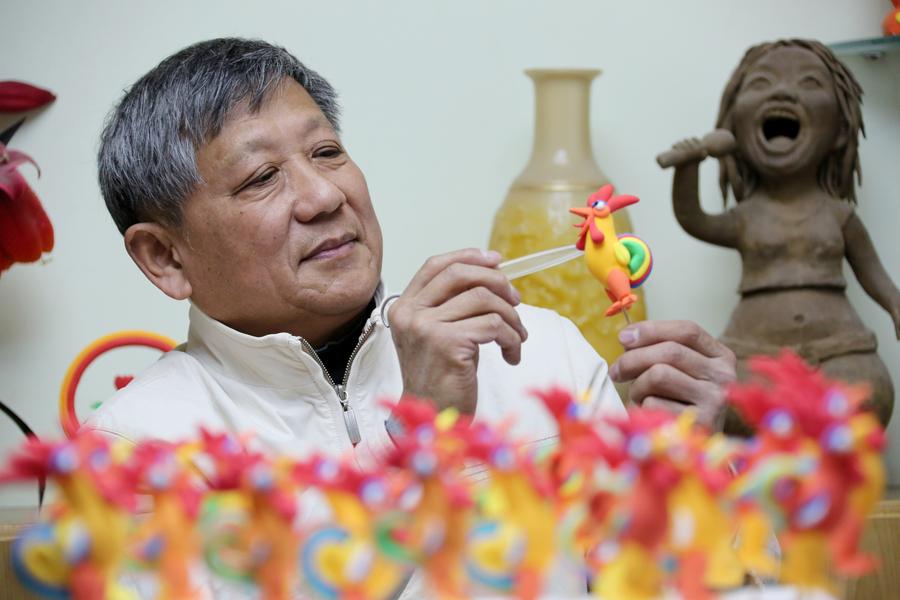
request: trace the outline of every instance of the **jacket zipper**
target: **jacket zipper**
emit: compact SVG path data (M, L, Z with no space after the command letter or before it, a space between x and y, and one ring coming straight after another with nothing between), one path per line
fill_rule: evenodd
M306 352L313 357L320 367L325 377L337 395L342 408L345 426L352 445L355 446L362 440L355 412L349 403L346 388L352 364L357 354L374 329L374 323L370 323L364 331L348 360L341 384L336 384L323 363L316 353L313 347L303 338L298 338Z

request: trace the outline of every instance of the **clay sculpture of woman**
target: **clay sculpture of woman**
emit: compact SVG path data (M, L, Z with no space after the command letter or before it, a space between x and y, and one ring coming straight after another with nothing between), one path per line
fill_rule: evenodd
M872 388L872 406L886 425L893 407L893 389L888 370L876 353L877 339L863 324L846 297L842 265L845 257L864 290L890 314L900 340L900 294L882 265L865 227L855 213L854 176L861 177L857 152L859 132L864 132L860 108L862 90L850 71L820 42L801 40L785 40L753 46L746 53L725 88L714 133L701 140L684 140L660 157L660 164L674 165L673 204L678 223L691 235L709 243L738 249L742 259L741 298L721 339L738 355L740 377L745 359L754 354L773 354L788 346L832 377L850 381L868 380ZM737 205L718 215L702 211L698 194L698 166L708 154L720 157L720 186L725 199L730 189Z

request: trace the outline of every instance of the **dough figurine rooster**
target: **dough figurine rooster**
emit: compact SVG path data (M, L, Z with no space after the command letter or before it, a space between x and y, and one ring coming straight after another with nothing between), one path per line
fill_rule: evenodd
M900 35L900 0L891 0L894 8L885 16L882 24L884 36Z
M200 543L195 527L203 494L198 475L189 464L191 448L188 444L177 445L156 440L144 440L138 444L124 466L129 485L150 495L153 500L153 512L145 518L131 535L141 561L158 572L158 593L155 600L191 600L204 598L202 591L192 580L191 572L197 565L200 555Z
M775 489L776 521L783 520L779 540L784 556L779 577L783 582L803 588L819 588L831 593L836 588L833 574L860 576L875 567L875 559L860 551L861 534L866 517L883 493L885 478L883 466L877 458L884 446L884 432L872 414L863 408L869 389L865 384L843 384L806 365L797 355L786 350L778 357L759 356L751 359L750 366L757 378L754 382L729 389L729 399L742 409L742 415L763 415L764 420L785 419L778 414L764 413L757 407L777 401L793 422L786 429L799 440L796 446L799 454L808 456L815 467L795 476L785 472Z
M486 465L489 479L478 501L480 516L470 533L469 556L466 566L473 581L523 600L534 600L539 597L543 588L546 574L555 556L555 521L550 482L534 462L533 456L508 441L505 431L493 429L483 423L475 423L467 432L469 458Z
M9 459L7 468L0 474L0 483L47 477L59 490L59 503L48 511L50 519L31 526L22 533L12 547L12 567L26 588L42 597L78 600L131 600L135 596L117 583L117 575L126 555L128 532L128 515L135 507L135 496L127 486L120 466L114 461L113 450L108 441L99 434L89 432L81 434L74 440L58 443L50 443L31 438Z
M613 195L614 187L608 183L587 198L587 207L571 208L570 212L584 218L583 222L574 226L581 228L575 247L584 251L585 261L590 272L603 283L606 292L613 303L605 312L605 316L612 316L628 309L638 298L631 290L640 286L648 277L652 269L652 258L649 248L645 242L632 234L616 234L612 213L640 201L635 195Z
M294 463L286 457L269 457L249 449L233 437L223 434L213 434L201 429L203 445L202 450L214 468L208 474L211 488L222 491L231 490L241 497L246 516L238 531L236 543L229 549L232 557L216 557L216 566L230 566L229 559L240 566L230 572L239 575L247 575L258 587L263 600L287 600L293 596L297 578L296 566L299 559L300 533L294 525L297 510L296 495L300 489L294 477Z
M380 600L398 597L399 588L409 574L407 568L377 552L375 518L394 502L386 477L378 471L362 471L345 461L341 462L321 456L313 456L307 460L294 465L294 476L300 485L307 488L314 487L323 495L331 511L331 521L312 531L306 538L301 551L300 566L305 576L305 583L317 596L329 600Z
M466 598L465 575L462 565L472 518L472 481L463 475L466 451L464 433L469 426L468 420L453 409L446 409L440 413L428 402L406 400L392 407L394 417L401 426L397 436L392 433L394 448L385 456L385 463L409 475L404 482L399 511L379 520L377 537L380 548L385 555L402 563L422 567L438 599L445 600L460 600Z

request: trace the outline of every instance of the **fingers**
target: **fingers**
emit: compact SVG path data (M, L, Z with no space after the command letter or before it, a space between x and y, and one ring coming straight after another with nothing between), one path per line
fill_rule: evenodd
M644 399L640 406L647 409L654 410L663 410L672 414L678 415L691 407L690 405L660 397L652 396Z
M724 405L724 386L736 379L736 359L733 352L694 323L686 321L645 321L630 325L621 331L619 337L626 350L610 369L610 377L618 383L630 381L629 399L636 404L646 406L650 398L650 405L670 408L679 413L683 406L694 406L698 412L698 421L710 427L718 426Z
M647 397L656 396L687 403L693 403L693 399L708 391L707 387L716 385L709 382L695 379L674 367L666 364L654 364L633 381L629 387L629 399L641 406Z
M620 383L634 380L656 365L668 365L692 378L718 383L728 382L733 371L733 364L724 358L715 360L681 343L671 340L666 340L647 346L637 347L624 353L616 362L610 370L610 377L615 381Z
M497 343L506 362L512 365L518 364L521 359L521 345L524 340L518 331L496 313L490 313L467 319L454 323L457 334L476 344Z
M398 313L399 329L409 328L424 346L439 344L451 349L455 347L471 349L473 345L495 342L500 346L504 359L511 364L518 364L521 356L521 344L527 339L528 333L514 307L505 300L484 287L477 287L461 293L439 306L405 313ZM404 320L407 313L411 317L408 326Z
M650 346L665 341L672 341L682 345L710 358L728 357L730 350L714 338L697 324L690 321L644 321L632 324L620 331L619 338L626 350Z
M485 287L476 287L454 297L433 310L435 319L445 322L461 321L468 318L492 313L499 315L505 323L515 330L520 338L520 342L524 342L527 338L527 331L522 323L518 313L508 300L497 295Z
M495 268L461 262L454 262L446 266L418 291L416 297L418 306L423 307L437 306L468 290L481 287L502 299L507 303L514 306L520 303L520 296L510 283L506 276Z
M496 267L501 261L501 255L494 251L486 251L474 248L470 248L451 252L429 258L419 270L406 288L406 293L416 294L440 273L453 264L460 263L490 268Z
M712 382L694 379L668 365L660 364L653 366L632 383L629 389L629 400L635 404L647 408L659 408L678 415L689 407L697 411L697 423L712 428L720 427L724 404L724 392L721 386Z

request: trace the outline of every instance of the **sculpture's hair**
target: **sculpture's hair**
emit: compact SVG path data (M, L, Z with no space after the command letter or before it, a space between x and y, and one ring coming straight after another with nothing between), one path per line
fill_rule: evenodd
M861 109L862 89L852 73L825 45L813 40L791 39L760 44L752 47L746 52L728 82L722 96L716 127L734 131L733 114L734 105L746 75L753 65L765 54L777 48L792 47L805 49L816 55L823 63L831 75L842 121L842 129L847 138L846 143L830 152L819 166L817 177L820 186L830 195L856 203L854 176L861 185L862 176L858 153L858 142L859 134L865 135ZM738 202L749 196L757 185L758 175L738 154L721 157L719 182L723 197L726 202L729 188Z
M335 130L339 130L337 96L331 85L313 70L307 68L285 49L262 41L237 38L221 38L201 42L186 48L165 59L135 83L110 114L101 137L98 155L99 182L108 210L121 233L137 222L150 221L176 227L181 224L182 204L201 180L196 164L196 151L218 135L226 121L237 107L245 105L254 113L284 80L294 79L306 90Z

